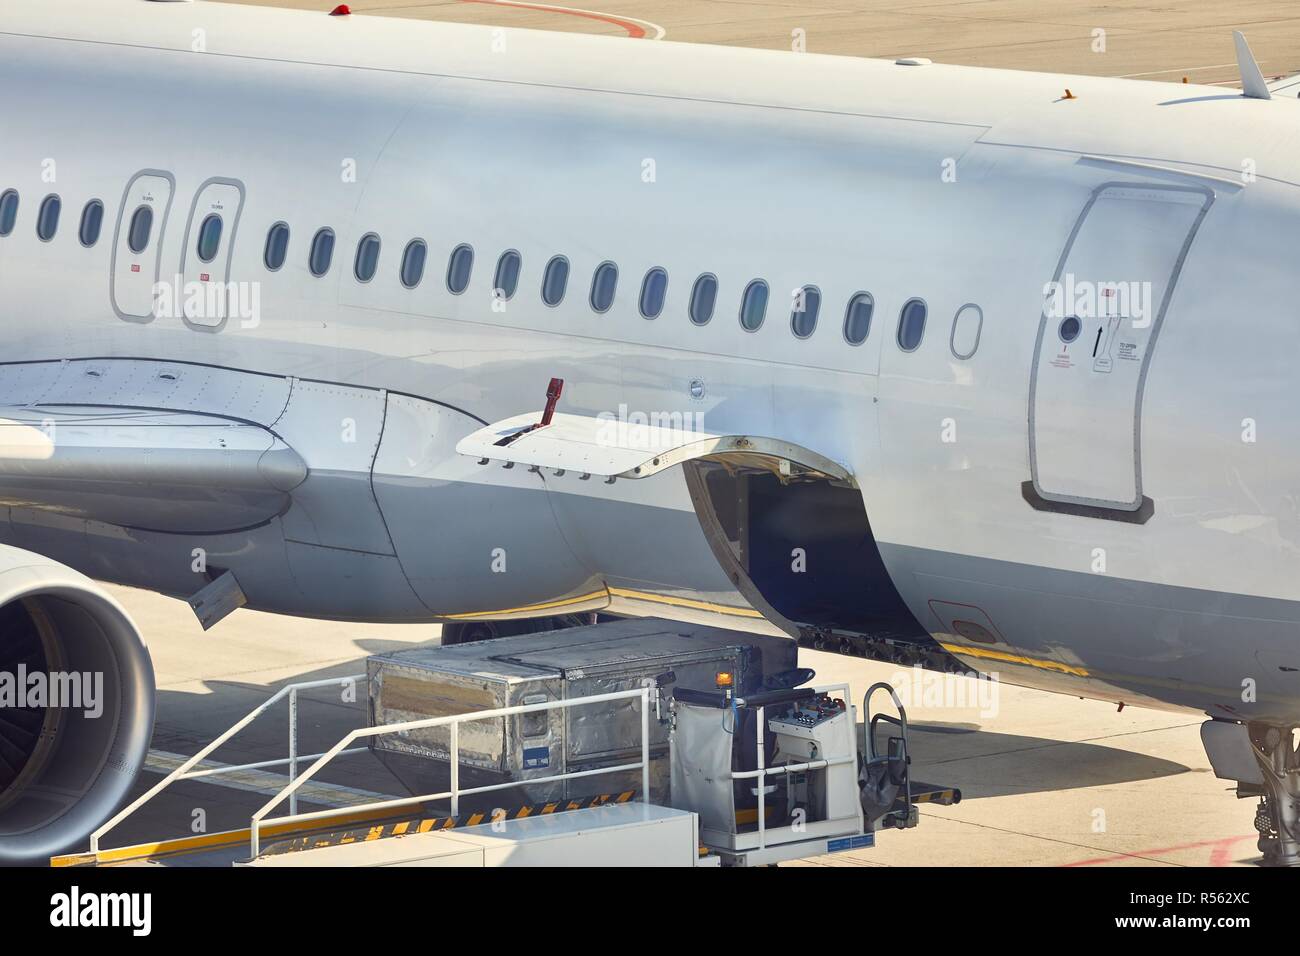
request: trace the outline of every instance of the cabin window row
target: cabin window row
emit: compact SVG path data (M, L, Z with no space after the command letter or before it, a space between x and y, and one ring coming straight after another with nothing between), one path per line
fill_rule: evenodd
M816 329L822 303L821 290L811 285L793 291L790 325L794 337L808 339ZM864 343L870 333L875 304L872 294L860 291L850 298L845 311L842 330L845 341L854 346ZM663 267L653 267L643 276L637 301L639 314L650 321L662 315L666 300L669 276ZM924 333L928 311L925 301L915 297L907 301L900 312L896 344L908 353L918 348ZM740 300L739 323L744 330L754 332L763 326L768 309L770 290L766 281L757 278L747 285ZM710 272L696 277L689 296L688 312L691 322L702 327L712 320L717 304L718 278ZM618 264L605 260L594 269L588 304L598 315L607 312L613 305L619 282ZM570 277L570 262L565 256L555 255L545 265L540 293L543 304L554 308L564 300ZM522 267L522 255L512 248L498 258L494 272L493 297L509 302L516 294ZM428 244L419 238L410 240L402 251L398 272L401 283L407 289L416 289L423 279L428 259ZM476 254L469 244L459 244L449 255L445 281L449 293L462 295L469 286ZM377 275L381 243L379 235L367 232L358 243L353 270L357 282L368 283ZM326 226L314 234L308 256L309 271L318 278L325 275L331 267L335 243L335 232ZM287 260L289 227L279 221L268 231L264 259L267 270L278 271Z
M816 330L823 297L817 286L807 285L793 291L790 328L796 339L808 339ZM984 317L978 306L967 303L955 315L950 346L955 357L969 360L977 347ZM904 353L917 350L923 338L929 309L923 299L911 298L900 309L895 342ZM843 317L842 336L851 345L861 345L869 336L875 303L870 293L860 291L850 298ZM748 283L742 293L738 319L743 330L756 333L765 322L771 293L767 282L757 278ZM637 303L639 312L647 321L659 318L665 306L669 277L664 267L652 267L642 278ZM718 300L718 279L713 273L703 273L694 280L688 303L690 322L702 327L712 320ZM595 268L589 294L589 306L600 315L612 308L619 283L619 268L613 261L604 261ZM557 254L545 264L540 298L547 307L558 307L567 293L571 267L567 258ZM498 257L493 280L493 296L509 302L517 292L522 266L522 254L511 248ZM417 237L403 248L398 276L405 289L416 289L423 279L428 258L427 242ZM468 288L474 264L474 249L461 243L449 255L445 280L448 291L459 296ZM373 231L359 239L353 265L354 277L363 284L373 280L378 271L382 241ZM324 277L331 268L337 237L332 229L324 226L313 235L308 254L308 268L313 276ZM263 255L265 268L273 272L282 269L289 251L290 227L281 220L269 228ZM210 214L200 223L194 248L199 261L211 262L219 251L223 225L220 215ZM104 214L103 202L94 198L84 205L77 235L83 247L92 248L100 238ZM152 232L153 210L144 204L133 212L126 231L126 244L135 253L147 247ZM37 209L36 233L43 242L50 242L57 232L63 204L58 194L48 194ZM9 236L15 228L19 206L19 192L10 188L0 193L0 238Z

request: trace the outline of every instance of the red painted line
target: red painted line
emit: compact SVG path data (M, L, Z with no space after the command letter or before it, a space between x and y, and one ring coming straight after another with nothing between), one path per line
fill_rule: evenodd
M611 15L595 12L580 11L567 8L547 5L521 2L514 0L510 2L501 2L501 0L460 0L463 2L522 8L538 11L570 15L611 24L624 29L631 38L644 38L647 34L645 28L634 22Z
M1216 840L1203 841L1164 848L1096 858L1063 864L1063 868L1090 866L1122 861L1130 861L1137 857L1156 857L1180 851L1205 847L1213 847L1208 865L1219 867L1228 865L1232 861L1229 855L1231 847L1243 840L1254 839L1257 834L1250 834Z

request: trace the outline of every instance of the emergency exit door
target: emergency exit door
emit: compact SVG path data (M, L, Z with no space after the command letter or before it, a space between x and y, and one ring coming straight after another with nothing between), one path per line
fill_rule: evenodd
M118 316L129 321L148 322L154 318L155 287L161 278L161 251L174 189L174 181L170 174L161 171L147 170L135 175L127 185L118 217L110 278L110 294Z
M231 278L231 256L244 194L242 185L234 180L213 179L205 183L196 195L188 220L180 270L184 282L183 315L189 325L212 329L220 328L230 316L232 306L238 307L241 299L237 294L232 295Z
M1205 188L1180 186L1108 184L1096 190L1080 215L1065 246L1053 281L1047 285L1030 385L1029 445L1033 490L1041 501L1136 513L1142 506L1141 427L1142 393L1155 345L1184 261L1214 194Z

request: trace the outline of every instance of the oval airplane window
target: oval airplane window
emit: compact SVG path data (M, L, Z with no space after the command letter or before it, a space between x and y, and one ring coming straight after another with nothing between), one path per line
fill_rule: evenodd
M129 250L134 254L140 254L146 249L150 241L153 219L153 211L150 205L142 205L133 213L128 230L127 241Z
M209 214L202 222L199 231L196 249L196 255L202 263L211 263L219 250L223 225L221 217L216 214Z
M37 223L37 236L43 241L48 242L54 237L57 231L61 210L61 199L56 195L51 194L44 199L39 209Z
M960 308L954 318L950 339L950 348L954 356L961 360L968 360L974 355L979 345L983 319L982 310L977 304L969 303Z
M19 204L19 195L14 189L9 189L0 194L0 238L11 234L14 228Z
M501 255L498 261L494 279L494 295L503 300L508 301L513 297L517 289L521 267L521 254L514 250L509 250Z
M84 247L90 248L96 244L101 233L104 209L103 203L98 200L90 200L83 209L79 229L79 240Z
M590 302L594 311L601 313L608 311L612 306L615 296L618 278L618 268L614 263L607 261L598 266L593 276Z
M364 283L372 280L377 271L381 244L380 239L375 233L368 233L359 241L354 264L354 274L358 281Z
M861 292L852 297L846 311L844 327L844 337L849 344L856 346L861 344L868 338L874 306L874 299L869 293Z
M335 241L335 235L332 229L327 227L319 230L313 238L309 256L309 269L314 276L321 277L327 273L331 265Z
M805 339L811 336L816 327L820 304L821 295L819 290L812 286L806 286L795 291L791 320L792 333L798 338Z
M1078 337L1082 329L1082 324L1080 319L1076 316L1069 316L1061 321L1058 330L1059 337L1063 343L1068 344L1073 343Z
M639 303L639 309L642 316L647 319L655 319L661 314L664 306L668 281L668 274L663 268L655 267L648 271L643 280Z
M458 295L464 292L468 286L472 272L474 253L470 246L462 244L454 249L450 256L447 277L447 286L450 292Z
M542 288L542 300L548 306L554 307L562 301L566 292L570 268L568 260L563 256L555 256L548 263L545 270Z
M757 331L764 322L769 290L767 283L762 280L753 280L746 288L743 294L740 312L740 323L743 329L750 332Z
M400 278L403 285L408 289L413 289L417 287L422 279L427 255L427 244L418 238L409 242L403 254L400 272Z
M718 286L718 281L715 275L705 273L698 277L692 290L689 308L690 319L695 325L703 326L711 320L715 308Z
M290 232L288 225L282 221L273 225L268 233L264 253L264 264L269 271L278 271L286 261Z
M910 299L901 309L897 337L899 348L906 352L912 352L918 348L923 336L927 315L927 307L921 299Z

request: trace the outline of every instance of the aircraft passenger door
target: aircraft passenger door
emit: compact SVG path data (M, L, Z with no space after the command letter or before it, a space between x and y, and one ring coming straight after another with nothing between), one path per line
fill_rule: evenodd
M127 185L119 212L110 275L110 293L114 307L119 317L130 321L147 322L154 320L154 288L161 278L161 248L174 190L174 178L163 171L146 170L135 175Z
M1038 508L1052 502L1116 512L1143 512L1141 461L1141 413L1143 388L1156 341L1186 255L1214 196L1207 188L1185 186L1108 184L1097 189L1081 213L1066 244L1053 281L1046 289L1031 380L1029 407L1029 445L1033 496L1026 487L1026 497ZM1146 520L1137 514L1125 520Z
M230 278L231 255L244 194L242 185L234 180L212 179L201 187L191 208L181 260L184 294L182 298L184 319L189 325L211 329L220 328L229 316L232 305L238 305L240 300L231 301Z

